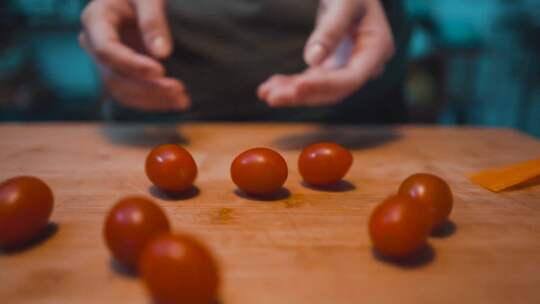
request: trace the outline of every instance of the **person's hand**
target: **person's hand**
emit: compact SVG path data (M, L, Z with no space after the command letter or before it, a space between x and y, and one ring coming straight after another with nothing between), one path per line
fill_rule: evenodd
M383 8L379 0L321 0L316 26L307 43L304 52L304 59L309 66L304 72L294 75L274 75L258 87L257 95L272 107L293 106L318 106L334 104L342 100L356 91L368 81L382 74L386 63L394 55L394 43L392 33Z
M96 61L106 87L114 98L124 105L147 111L162 111L186 109L190 104L190 99L183 84L178 80L166 77L164 68L158 60L168 57L172 51L172 40L165 14L164 0L94 0L89 3L81 16L83 29L79 36L80 44Z

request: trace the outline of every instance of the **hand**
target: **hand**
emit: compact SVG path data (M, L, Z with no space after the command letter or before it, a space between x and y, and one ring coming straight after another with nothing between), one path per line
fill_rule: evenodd
M304 72L294 75L274 75L258 87L258 96L272 107L295 106L323 106L337 103L353 93L365 84L369 80L383 73L386 62L394 55L394 45L392 33L383 8L379 0L321 0L316 26L307 43L304 52L304 59L309 66Z
M148 111L157 111L180 110L186 109L190 104L190 99L183 84L178 80L166 77L164 68L158 60L169 56L172 51L172 40L165 14L164 0L94 0L89 3L82 15L83 30L79 36L80 45L95 59L106 87L114 98L124 105Z

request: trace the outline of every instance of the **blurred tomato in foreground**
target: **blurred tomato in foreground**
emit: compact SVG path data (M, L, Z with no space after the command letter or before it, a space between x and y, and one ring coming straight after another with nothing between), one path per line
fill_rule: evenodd
M138 261L142 251L147 243L153 238L161 234L170 232L170 224L165 214L159 206L150 200L143 197L134 196L132 197L127 197L118 201L109 212L106 219L103 232L106 243L109 249L116 260L128 267L136 267Z
M219 281L218 266L210 251L201 243L189 236L179 234L161 235L149 243L144 250L139 265L140 274L145 284L157 303L175 303L208 304L217 298Z
M54 198L51 190L48 185L38 178L29 176L21 176L8 179L0 184L0 247L8 248L23 245L28 242L33 238L45 227L48 222L53 209Z

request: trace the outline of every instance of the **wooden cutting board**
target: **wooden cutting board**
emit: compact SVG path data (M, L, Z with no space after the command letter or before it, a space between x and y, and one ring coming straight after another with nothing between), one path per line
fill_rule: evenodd
M54 189L55 205L48 236L36 245L17 252L0 252L0 303L151 303L141 281L114 266L102 238L102 226L106 212L116 200L126 195L138 194L153 197L166 210L175 230L190 233L200 238L213 250L222 267L221 303L257 304L300 303L540 303L540 185L496 194L469 183L468 173L488 167L534 158L540 155L540 142L514 131L499 129L416 127L373 128L283 124L187 124L176 127L166 126L79 124L5 124L0 126L0 176L1 180L18 175L34 175L42 178ZM431 172L445 178L454 190L455 200L452 222L446 234L429 240L431 248L411 263L395 264L374 257L367 232L367 221L374 206L394 192L405 177L415 172ZM253 146L268 146L281 152L288 162L290 175L285 187L291 193L268 201L258 201L237 195L229 176L230 161L240 152ZM166 198L153 191L144 173L144 160L151 147L167 142L184 144L192 153L199 166L198 190L183 198ZM354 151L354 164L344 183L331 192L312 189L303 186L296 167L297 158L302 148L311 143L329 140L343 144Z

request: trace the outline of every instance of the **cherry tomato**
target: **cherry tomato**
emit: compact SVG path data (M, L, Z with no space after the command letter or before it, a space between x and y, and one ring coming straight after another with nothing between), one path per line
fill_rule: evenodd
M372 242L377 251L384 256L398 258L407 256L413 253L425 245L429 233L431 229L431 219L429 210L426 206L417 203L407 196L391 196L384 201L374 209L369 222L369 231Z
M431 210L433 227L435 229L447 221L453 206L453 198L451 190L448 184L444 180L437 176L430 174L421 173L412 175L403 181L399 189L399 195L406 195L427 206Z
M233 161L231 167L231 176L233 181L240 189L249 194L256 195L268 195L277 191L282 187L286 180L288 175L288 169L285 159L279 153L267 148L252 148L238 155Z
M104 238L109 249L116 260L128 267L135 267L137 263L141 253L148 241L160 234L170 232L170 224L165 214L159 206L150 200L143 197L132 196L122 199L117 202L109 212L105 222L104 231Z
M334 184L342 180L352 165L353 157L351 153L345 148L335 143L325 142L311 145L305 148L299 157L298 164L299 171L305 181L311 185L320 186L324 186Z
M216 299L219 282L217 263L207 248L196 240L186 235L172 234L161 236L151 241L144 250L139 265L140 273L145 284L157 303L178 303L207 304Z
M34 237L45 227L48 222L52 212L54 199L51 189L41 180L35 177L25 176L10 178L0 184L0 247L8 248L23 245L29 241Z
M190 153L185 149L177 145L171 144L166 144L157 147L152 150L147 157L145 167L147 176L154 185L163 190L171 192L182 192L191 188L197 175L197 167L195 162Z

